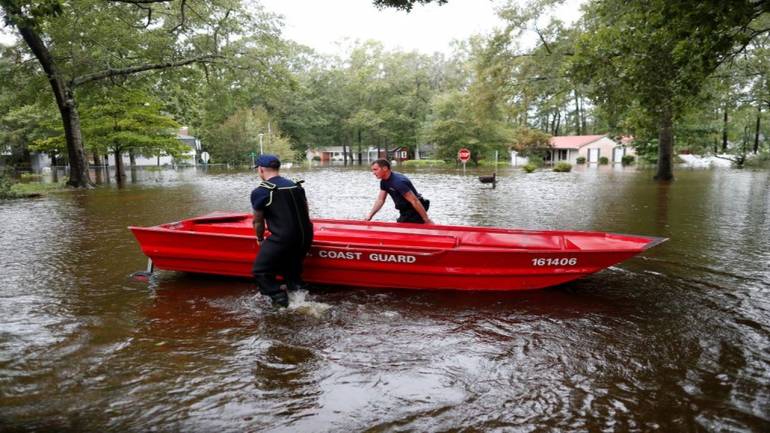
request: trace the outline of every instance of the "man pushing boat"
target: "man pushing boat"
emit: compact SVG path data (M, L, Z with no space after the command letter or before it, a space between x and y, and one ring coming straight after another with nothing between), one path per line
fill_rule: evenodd
M400 173L392 171L390 164L386 159L378 159L371 164L371 170L375 177L380 180L380 191L376 200L371 210L366 216L365 220L370 221L383 205L388 194L393 199L395 206L399 211L400 215L396 222L420 223L433 224L427 213L430 202L419 194L408 177Z
M310 248L313 238L313 227L309 217L306 195L300 181L296 183L279 175L280 161L275 155L263 154L256 160L256 167L262 182L251 193L251 202L254 213L253 225L260 249L253 265L252 272L262 294L270 297L273 304L282 307L288 307L288 298L287 289L291 290L300 289L303 285L301 277L305 257ZM286 287L281 286L276 279L277 274L283 276ZM265 221L271 235L265 239Z

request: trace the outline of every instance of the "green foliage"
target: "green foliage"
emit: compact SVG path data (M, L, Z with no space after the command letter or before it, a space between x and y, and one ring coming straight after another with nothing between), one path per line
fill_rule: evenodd
M609 163L609 159L607 157L603 156L602 155L599 159L599 164L602 165L606 165Z
M407 160L402 162L403 167L443 167L447 165L446 161L442 160L432 160L423 159L419 160Z
M211 153L212 160L237 165L250 165L260 150L260 135L262 135L262 148L264 153L276 154L283 161L294 161L298 155L291 147L289 141L277 127L277 123L270 117L264 108L259 107L254 109L240 109L221 124L206 133L207 150ZM268 135L268 123L272 124Z
M19 161L25 153L31 150L37 150L32 144L48 140L60 134L61 128L61 123L56 121L55 110L50 105L36 104L25 105L9 106L5 114L0 117L0 142L8 145L15 160ZM39 150L45 152L56 154L61 152L65 147L63 140L60 140Z
M635 149L640 162L647 164L654 164L657 162L658 154L658 140L654 138L648 139L637 138L634 142Z
M545 162L543 158L539 155L535 154L528 156L528 166L529 164L533 165L537 168L543 167Z
M17 183L13 185L11 190L15 194L17 198L27 198L38 197L43 194L64 190L66 184L62 183L49 183L35 182L33 183Z
M621 159L621 161L622 165L626 166L631 165L634 163L635 159L634 155L624 155Z
M19 176L22 181L38 181L42 179L42 175L41 174L33 173L23 173Z
M550 143L551 135L539 130L525 127L520 127L514 133L513 144L512 148L525 156L530 157L534 156L542 160L552 147Z
M381 8L388 7L404 10L408 12L412 10L413 6L416 4L426 4L431 3L435 1L437 4L442 5L448 2L448 0L373 0L373 4Z
M761 169L770 169L770 153L766 150L754 157L747 159L744 164L744 167L748 168Z
M531 173L535 171L538 167L537 165L532 163L528 163L522 167L525 172L527 173Z
M18 197L16 193L12 189L13 184L11 180L4 175L0 175L0 199L10 199Z
M586 162L586 157L582 156L580 156L576 158L576 163L580 165L585 164Z
M426 127L424 134L426 141L434 143L437 147L439 157L446 160L456 160L458 151L462 148L468 148L471 152L471 160L475 163L479 161L479 156L498 150L498 152L505 153L512 137L512 131L504 122L488 119L480 119L474 116L468 105L470 101L466 95L458 91L452 91L439 95L434 100L433 107L433 115Z
M557 163L556 163L553 169L554 172L570 172L572 168L572 164L562 161Z
M132 151L136 154L155 156L166 154L177 157L190 148L175 138L179 124L167 115L161 113L161 103L149 94L137 89L111 88L113 89L99 89L82 99L81 120L83 136L87 149L103 154L109 152L125 152ZM30 148L40 152L62 151L65 143L63 132L59 128L59 135L37 140Z
M615 111L621 122L646 126L645 130L629 131L647 141L659 135L658 152L659 171L657 177L663 179L670 178L671 157L673 148L672 123L683 116L701 93L709 78L719 66L730 60L757 35L764 32L752 28L752 22L763 18L770 10L770 3L745 0L726 2L719 0L689 0L673 2L662 0L597 0L590 3L585 13L585 28L577 42L570 73L587 85L595 102L609 111Z

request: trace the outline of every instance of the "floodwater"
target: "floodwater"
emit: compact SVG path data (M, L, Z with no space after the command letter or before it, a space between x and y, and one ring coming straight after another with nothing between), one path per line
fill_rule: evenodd
M594 230L669 237L670 241L619 265L567 285L538 291L511 293L429 292L328 287L294 295L290 309L275 311L249 281L160 271L147 283L128 278L147 263L126 226L156 225L218 210L248 211L255 174L243 172L150 171L141 174L138 182L119 189L114 183L89 191L58 192L39 199L0 202L0 431L117 432L360 432L488 431L493 432L770 432L770 174L766 171L678 170L676 181L668 185L651 182L652 172L628 168L580 168L570 173L500 171L497 189L478 183L479 172L420 170L407 172L420 191L431 200L431 216L437 223L546 229ZM285 172L304 179L314 217L362 218L372 205L379 186L366 168L296 168ZM397 216L389 201L376 219L393 220Z

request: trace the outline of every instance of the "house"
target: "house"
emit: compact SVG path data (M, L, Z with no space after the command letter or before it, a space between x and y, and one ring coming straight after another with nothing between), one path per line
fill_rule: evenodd
M373 162L378 159L384 159L395 160L399 162L409 159L409 152L407 146L399 146L392 149L379 148L370 146L362 150L361 155L362 161L369 163ZM311 148L306 151L306 158L309 160L317 160L323 163L343 162L343 146L324 146L326 147ZM348 147L347 150L349 160L358 161L359 152L357 145L352 148Z
M134 159L138 167L146 166L177 165L196 165L201 151L201 142L196 138L188 134L187 128L181 128L177 134L176 138L187 145L189 149L182 154L179 158L173 158L169 155L151 156L135 155ZM46 153L30 152L30 166L32 170L37 173L51 167L51 157ZM115 167L115 157L112 151L108 156L107 161L110 167ZM128 167L131 161L127 151L123 155L123 165ZM89 154L87 157L89 164L93 164L93 157Z
M193 136L189 135L188 127L181 127L177 134L176 138L183 143L187 145L188 149L178 158L174 158L168 155L153 156L135 155L135 161L137 166L156 166L197 165L198 156L202 150L200 140ZM122 154L122 158L125 166L129 166L130 162L129 154L127 152ZM114 153L110 153L109 158L109 162L110 166L115 166L115 160Z
M612 163L620 163L624 155L635 155L634 149L629 145L630 141L623 142L619 144L605 135L583 135L579 136L555 136L551 138L551 148L546 158L546 162L554 163L564 161L575 165L578 157L584 157L587 164L595 164L599 162L600 158L605 157Z
M390 159L399 162L399 163L409 159L409 151L408 147L404 146L397 146L392 149L388 150L388 155Z

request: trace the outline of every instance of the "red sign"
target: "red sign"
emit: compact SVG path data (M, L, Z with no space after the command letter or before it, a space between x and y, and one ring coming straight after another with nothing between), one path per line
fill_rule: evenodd
M469 149L465 148L461 148L458 152L458 158L461 162L465 163L466 162L470 159L471 153Z

